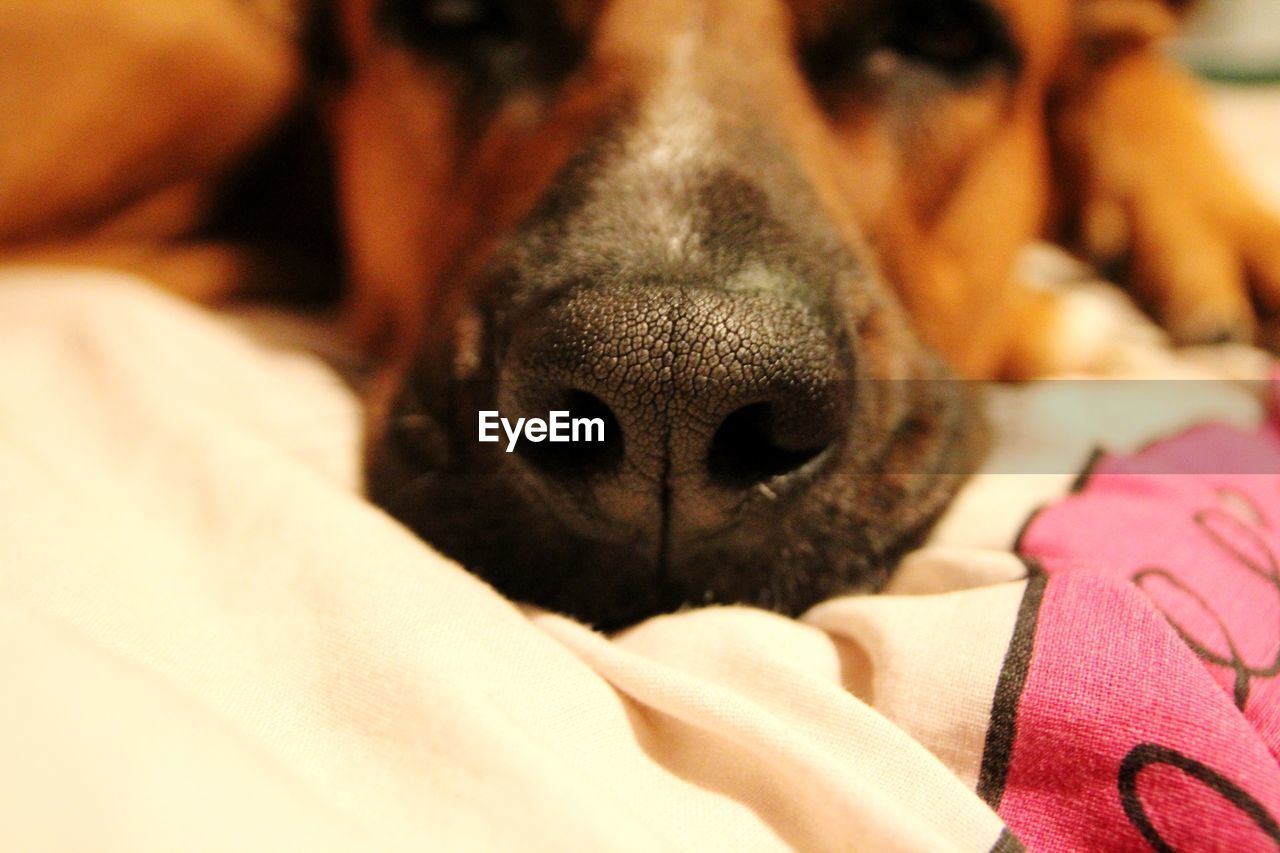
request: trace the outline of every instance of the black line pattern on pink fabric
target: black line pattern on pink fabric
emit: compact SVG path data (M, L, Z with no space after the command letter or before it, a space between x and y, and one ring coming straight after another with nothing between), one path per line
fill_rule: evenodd
M1100 463L1107 455L1101 446L1094 446L1082 470L1073 481L1068 490L1069 494L1077 494L1083 492L1096 472Z
M1237 708L1243 711L1248 701L1254 679L1273 677L1280 673L1280 625L1274 639L1275 656L1268 666L1252 667L1245 661L1228 624L1206 599L1167 568L1155 566L1137 571L1131 580L1145 592L1188 647L1205 662L1232 670L1234 674L1233 700ZM1264 536L1235 511L1215 508L1196 512L1191 519L1197 528L1231 560L1263 580L1280 600L1280 562ZM1161 607L1158 598L1147 591L1144 582L1153 577L1162 579L1192 600L1211 618L1228 647L1225 655L1210 649L1202 639L1194 636ZM1222 530L1230 529L1233 534L1249 542L1253 555L1236 545ZM1254 506L1245 496L1233 492L1233 498ZM1256 516L1261 519L1261 513L1254 508Z
M991 849L990 853L1025 853L1026 847L1014 836L1010 830L1006 827L1002 831L996 842Z
M1028 533L1032 525L1040 515L1052 505L1047 503L1036 506L1028 515L1015 535L1012 549L1015 554L1021 556L1023 552L1024 540Z
M1106 456L1105 452L1099 447L1094 447L1084 467L1069 487L1068 494L1075 494L1083 491L1096 472L1097 467ZM1015 534L1012 549L1015 554L1022 555L1024 548L1024 540L1033 524L1041 514L1053 506L1051 502L1038 505L1031 510Z
M1152 765L1161 764L1173 767L1220 795L1250 820L1280 847L1280 826L1264 806L1234 782L1206 765L1172 749L1153 743L1142 743L1132 748L1122 761L1118 774L1117 787L1124 813L1130 822L1153 848L1161 853L1171 853L1176 849L1164 839L1155 827L1138 793L1138 777L1142 770Z
M1012 637L997 682L980 766L977 793L994 810L998 810L1004 791L1016 735L1017 712L1031 663L1039 612L1048 578L1034 562L1025 561L1030 573L1016 619Z
M1222 487L1215 490L1224 509L1237 516L1241 521L1259 528L1270 528L1270 525L1261 507L1246 494L1235 489Z

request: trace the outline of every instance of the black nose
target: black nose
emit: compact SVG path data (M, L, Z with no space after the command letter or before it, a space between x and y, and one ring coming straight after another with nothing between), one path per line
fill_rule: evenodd
M811 309L770 294L651 286L583 289L563 297L524 322L512 338L502 362L498 402L504 417L547 417L551 411L569 411L572 418L598 419L604 426L603 442L519 442L516 451L559 514L621 539L702 536L730 526L747 500L779 500L802 487L827 450L838 442L851 415L849 385L852 368L847 351Z

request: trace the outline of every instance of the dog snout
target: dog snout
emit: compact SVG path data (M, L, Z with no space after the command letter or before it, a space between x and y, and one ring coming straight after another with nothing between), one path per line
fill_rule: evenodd
M521 459L564 513L582 515L622 536L663 537L663 525L675 526L681 536L712 533L731 526L746 494L761 488L774 497L803 487L805 476L841 437L848 414L849 359L835 336L809 308L772 294L735 292L709 288L652 286L581 288L542 310L515 335L501 367L498 395L500 408L522 418L563 409L576 418L597 418L604 426L603 442L521 443Z
M920 346L861 242L841 231L802 170L771 135L701 118L700 101L667 103L664 96L636 114L614 118L563 168L528 215L497 245L472 283L463 321L438 314L439 332L426 340L454 353L425 349L405 377L369 466L370 493L417 532L512 597L569 614L608 630L691 604L745 602L795 614L830 594L879 586L896 556L916 542L957 484L950 474L970 448L957 389L935 381L942 369ZM555 413L603 425L603 441L551 440ZM503 426L503 443L487 425L496 413Z

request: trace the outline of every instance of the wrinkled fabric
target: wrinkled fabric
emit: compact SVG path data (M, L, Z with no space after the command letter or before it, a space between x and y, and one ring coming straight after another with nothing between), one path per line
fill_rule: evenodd
M685 610L608 638L561 617L512 604L372 508L358 493L359 405L333 371L304 351L257 343L234 324L117 275L33 269L0 273L0 673L0 834L7 849L732 849L1055 850L1212 842L1245 850L1267 841L1280 808L1273 681L1280 602L1273 523L1280 523L1280 433L1248 391L1225 387L1135 421L1123 407L1068 430L1057 416L1062 386L1028 385L992 406L1001 452L969 486L925 548L907 557L883 596L834 598L796 620L737 606ZM1007 473L1045 453L1080 470ZM1205 377L1206 367L1170 358L1161 376ZM1194 427L1216 411L1221 425Z

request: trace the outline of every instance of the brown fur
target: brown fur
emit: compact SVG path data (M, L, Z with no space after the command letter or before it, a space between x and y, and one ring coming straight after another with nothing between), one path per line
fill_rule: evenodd
M611 104L658 82L663 52L696 9L702 17L698 73L746 93L773 113L829 214L855 240L866 237L924 336L965 375L1023 377L1062 367L1043 345L1056 319L1052 299L1022 289L1011 275L1014 253L1033 237L1050 236L1124 277L1135 295L1181 340L1253 334L1254 306L1270 312L1280 303L1280 227L1236 176L1204 126L1198 91L1152 47L1176 22L1171 10L1155 0L1000 0L1026 53L1024 73L1010 92L993 83L959 96L938 95L908 121L873 83L823 106L794 65L794 42L821 36L831 14L826 3L755 0L565 2L567 16L579 30L595 29L589 61L554 102L510 103L477 139L440 76L373 32L369 0L341 3L340 36L350 48L355 82L332 102L344 221L350 249L350 317L365 344L392 356L412 351L427 313L449 309L448 280L481 261L496 237L517 222ZM149 274L198 299L224 298L241 288L254 261L232 246L184 245L212 208L219 184L267 134L298 92L300 59L292 40L298 12L285 4L201 0L176 6L156 0L94 0L73 4L3 0L0 9L0 251L6 257L100 262Z

